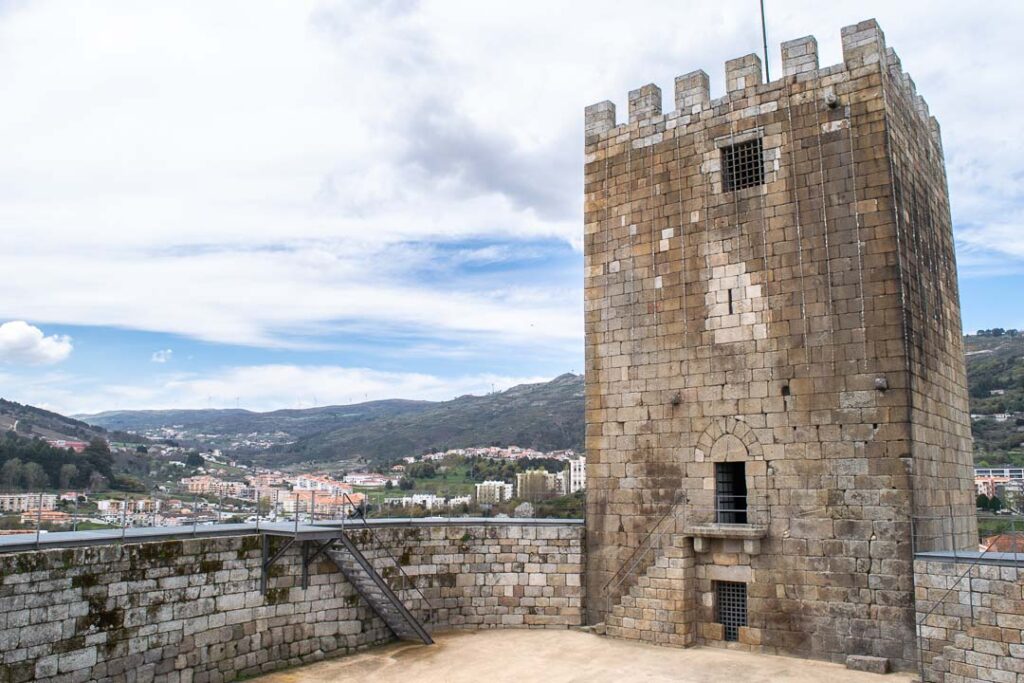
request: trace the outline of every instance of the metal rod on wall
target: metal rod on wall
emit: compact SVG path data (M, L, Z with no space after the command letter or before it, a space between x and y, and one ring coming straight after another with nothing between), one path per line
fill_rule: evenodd
M769 63L766 28L764 0L760 0L761 21L762 27L763 48L764 54L765 82L770 82Z

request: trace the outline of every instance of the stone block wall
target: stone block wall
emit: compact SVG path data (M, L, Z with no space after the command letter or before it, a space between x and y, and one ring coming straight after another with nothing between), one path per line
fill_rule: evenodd
M348 653L392 640L393 635L328 559L312 564L308 589L301 588L301 552L297 543L273 567L266 594L260 593L261 547L259 535L248 535L47 550L0 555L0 682L43 681L165 681L178 683L226 681ZM583 526L579 524L544 526L491 524L433 527L418 525L353 534L383 575L428 627L566 627L582 623ZM438 609L429 611L411 583Z
M565 627L582 625L583 618L584 529L582 525L498 525L406 526L352 532L353 538L413 612L430 625L445 628ZM397 571L393 560L397 560L403 572Z
M715 506L715 464L745 462L749 506L768 530L754 554L718 541L694 555L694 642L723 645L713 625L715 576L745 573L748 593L747 641L734 646L844 661L848 654L881 656L906 669L916 662L913 632L912 519L954 514L960 520L955 543L965 549L974 543L969 430L951 228L938 129L874 23L869 21L842 30L844 63L819 69L816 40L805 38L783 44L784 78L762 84L760 62L754 54L726 63L725 96L711 100L706 73L699 71L676 78L675 111L662 114L660 90L650 84L630 94L628 122L617 123L613 102L587 107L585 151L585 279L588 530L588 594L598 595L667 513L684 525L701 522ZM763 183L730 191L723 177L724 149L760 139ZM609 616L602 600L588 602L588 620L598 622Z
M1002 560L998 553L978 561L976 552L959 559L940 556L946 553L920 554L915 561L916 619L921 647L921 664L925 683L971 683L978 682L1021 683L1024 679L1024 595L1024 563Z

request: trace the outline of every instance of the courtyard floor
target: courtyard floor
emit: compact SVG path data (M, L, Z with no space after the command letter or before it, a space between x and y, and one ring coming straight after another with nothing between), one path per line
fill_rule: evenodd
M706 683L763 683L771 682L816 683L908 683L917 677L905 673L886 676L850 671L839 665L816 661L699 647L686 649L669 648L597 636L570 630L513 630L453 631L435 634L435 646L397 643L354 655L259 677L261 683L308 683L363 680L378 683L451 682L481 683L547 681L575 681L593 683L628 680Z

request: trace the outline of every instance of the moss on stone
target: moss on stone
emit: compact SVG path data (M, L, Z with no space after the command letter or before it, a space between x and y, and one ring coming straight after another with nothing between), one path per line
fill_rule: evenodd
M249 552L261 549L262 545L262 537L258 535L248 536L242 537L240 546L237 552L237 559L244 559Z
M45 567L46 563L45 557L42 553L36 552L27 552L15 555L14 560L16 571L19 573L28 573L39 570Z
M23 683L34 679L35 660L23 662L12 664L0 664L0 683Z
M182 558L182 544L179 540L170 542L144 543L131 547L130 554L130 561L132 569L136 569L143 562L149 565L160 563L167 563Z
M87 615L79 618L77 624L77 631L87 631L93 629L104 631L122 628L124 620L124 613L122 609L118 608L107 609L105 600L99 596L92 596L87 598L89 609Z
M91 573L87 573L72 577L72 588L86 588L93 587L99 584L99 577L95 574Z
M211 573L219 571L223 569L224 564L222 560L202 560L199 564L199 573Z
M85 647L85 635L77 635L72 637L61 640L51 645L51 654L62 654L76 650L81 649Z
M68 569L76 565L75 558L75 552L69 549L65 550L61 553L61 564L64 569Z
M268 605L275 605L287 602L289 601L290 593L290 589L286 588L275 588L273 589L268 589L266 593L266 601Z

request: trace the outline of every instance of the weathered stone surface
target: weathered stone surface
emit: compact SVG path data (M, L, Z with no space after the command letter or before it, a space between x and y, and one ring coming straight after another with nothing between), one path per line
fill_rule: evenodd
M949 683L973 681L1024 681L1024 648L1022 634L1024 626L1024 577L1019 566L1004 566L992 558L976 560L969 555L954 562L927 556L920 557L914 561L916 619L920 626L921 660L923 664L926 683Z
M227 680L352 652L393 638L391 633L329 560L315 562L310 568L309 588L301 589L301 550L297 545L284 554L272 570L266 595L259 593L261 557L259 536L234 537L44 551L0 556L0 611L8 628L0 628L0 679L22 681L153 680L186 682ZM413 526L349 532L407 606L429 627L475 628L568 627L582 624L583 526L568 524L551 526L454 524L441 527Z
M890 670L890 663L888 659L880 657L861 655L849 655L846 659L846 666L848 669L862 671L879 674L887 674Z
M911 528L920 549L976 545L970 431L952 231L939 131L874 20L843 28L843 64L818 68L816 40L807 37L783 44L784 78L762 85L759 60L752 54L726 63L726 97L710 100L707 75L699 71L676 79L676 111L663 112L648 103L651 85L633 92L629 120L617 125L607 104L590 111L585 141L584 207L588 551L588 623L606 622L610 634L666 643L723 645L715 602L715 582L746 569L748 629L733 647L843 661L852 653L888 658L902 669L916 666ZM682 564L671 579L662 563L665 534L715 521L716 464L745 462L749 522L768 527L758 547L729 537L672 542ZM733 191L725 176L726 148L760 140L761 155L749 169L764 180Z

